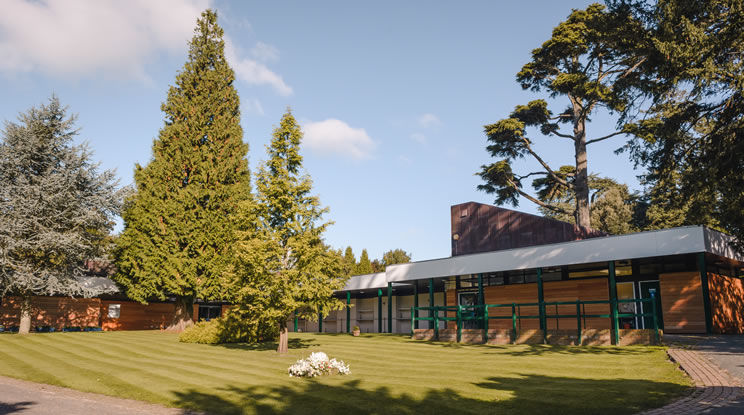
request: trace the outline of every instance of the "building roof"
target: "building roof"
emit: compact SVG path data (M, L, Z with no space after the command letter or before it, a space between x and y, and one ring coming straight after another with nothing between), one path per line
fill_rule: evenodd
M690 226L669 229L587 239L583 240L519 248L401 264L388 266L385 275L387 282L401 282L428 278L525 269L543 268L597 262L705 252L739 261L744 261L744 257L736 252L729 244L734 238L702 226Z

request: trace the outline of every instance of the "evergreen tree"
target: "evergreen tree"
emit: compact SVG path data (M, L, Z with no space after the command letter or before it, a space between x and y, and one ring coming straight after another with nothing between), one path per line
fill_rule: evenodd
M608 13L602 5L592 4L585 10L575 10L553 30L551 38L532 52L532 60L523 67L516 77L522 88L544 93L551 98L564 97L569 105L556 114L549 109L547 101L540 99L516 107L509 117L484 127L488 142L487 151L498 160L482 167L478 175L486 182L477 188L496 196L495 204L517 206L520 195L545 209L574 218L576 224L587 228L591 226L587 145L603 141L624 133L623 129L598 137L589 136L587 126L591 116L602 108L611 111L621 111L628 105L624 85L637 77L637 68L646 60L623 47L633 42L627 35L641 24L623 13ZM554 170L536 150L534 138L537 134L550 137L557 137L571 147L574 161L571 177L561 174L561 170ZM546 202L524 190L523 180L536 176L549 180L573 194L574 206L569 208ZM511 167L514 161L525 157L533 159L538 170L520 174L514 172ZM569 131L564 130L564 125L569 127Z
M169 329L179 331L192 324L194 299L217 300L226 298L224 272L232 257L231 249L235 241L234 229L238 204L250 199L250 177L246 158L248 147L242 140L238 94L233 85L235 75L225 58L223 32L218 24L216 12L209 10L202 13L189 46L188 60L176 77L175 85L170 87L166 102L160 107L165 114L165 123L153 145L153 157L145 167L135 165L136 193L127 200L123 216L125 228L118 241L116 281L124 287L128 296L143 303L153 298L162 300L172 296L176 298L176 314Z
M411 261L411 256L412 255L401 249L391 250L383 253L381 264L381 271L385 271L388 265L407 263Z
M355 275L360 275L373 273L374 271L366 249L363 249L362 254L361 252L360 258L355 270Z
M243 204L244 219L241 225L240 240L237 245L235 265L232 272L233 289L236 306L232 312L234 317L254 326L249 330L260 335L278 330L279 336L278 352L286 354L288 345L287 322L295 312L300 316L315 320L320 312L327 316L329 311L343 307L343 303L332 296L334 291L342 289L348 276L343 273L343 256L323 243L322 235L331 223L320 221L327 209L321 208L318 197L311 195L312 183L309 175L301 175L302 159L299 150L303 133L289 110L282 118L267 149L269 158L256 172L256 204Z
M741 156L744 151L744 62L742 55L744 44L744 0L660 0L653 2L618 0L609 2L613 10L631 13L646 25L635 34L642 49L628 44L630 51L645 59L642 82L633 85L633 101L639 104L628 108L630 121L625 128L633 133L634 139L627 145L635 161L649 169L644 181L652 188L653 198L664 205L652 216L660 223L683 224L701 224L716 226L737 237L738 248L744 253L744 160Z
M118 213L119 201L113 171L99 172L86 145L74 146L71 141L78 132L74 127L75 116L69 117L54 95L48 104L19 115L19 123L6 123L0 144L0 297L9 294L21 297L19 334L27 334L31 328L32 295L71 295L92 296L101 292L87 287L83 279L87 271L86 262L100 256L106 239L114 224L113 218Z
M353 252L352 248L348 245L344 253L343 262L343 266L344 274L348 276L353 275L356 269L357 265L356 259Z

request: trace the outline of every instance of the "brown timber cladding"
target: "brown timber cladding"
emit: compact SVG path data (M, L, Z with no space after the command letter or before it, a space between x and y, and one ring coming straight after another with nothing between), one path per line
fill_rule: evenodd
M713 327L713 331L717 333L728 334L744 334L744 284L741 279L729 277L716 274L708 273L709 289Z
M546 302L583 301L609 301L609 287L607 278L594 278L563 281L544 282L544 298ZM576 315L576 305L548 305L546 309L547 329L573 329L577 328L576 318L559 319L551 318L550 315ZM582 314L597 315L608 315L610 310L609 304L588 304L582 306ZM600 329L608 329L612 326L609 318L587 318L582 320L585 328Z
M98 327L100 316L99 312L101 300L97 298L46 297L42 296L32 296L31 327L51 326L58 330L68 327ZM6 326L18 326L20 322L20 297L3 297L0 306L0 324Z
M462 255L547 244L571 241L606 235L605 233L577 226L569 223L474 202L451 206L451 232L452 256Z
M100 327L104 330L137 330L165 328L172 320L175 311L173 303L152 303L145 305L131 301L102 300L98 298L81 298L32 296L31 328L46 326L54 327L56 331L68 327ZM20 297L4 297L0 303L0 324L7 327L20 325ZM110 304L120 304L120 318L108 318L108 309Z
M175 313L175 307L173 303L151 303L146 305L136 302L128 302L105 300L101 302L101 314L102 318L101 325L102 329L106 331L113 330L134 330L157 329L163 329L171 323ZM111 304L120 304L120 318L108 318L108 306Z
M668 273L659 275L662 308L665 332L672 333L706 333L705 316L700 273L696 271L686 272Z

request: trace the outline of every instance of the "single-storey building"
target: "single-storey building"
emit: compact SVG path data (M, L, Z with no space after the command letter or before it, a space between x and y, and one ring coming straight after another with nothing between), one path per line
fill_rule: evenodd
M546 218L473 202L451 206L451 231L452 257L389 266L385 272L352 277L338 296L349 304L346 309L331 313L322 323L297 320L295 329L307 331L345 332L355 325L363 332L411 333L417 338L433 338L467 341L512 342L544 342L594 344L652 342L657 330L669 333L744 333L744 285L741 277L744 258L730 246L731 237L706 227L692 226L613 236Z
M575 344L624 344L655 341L658 333L744 333L744 257L730 246L732 237L706 227L692 226L615 236L552 219L473 202L451 206L451 257L388 266L385 272L355 276L335 295L348 305L342 310L334 311L321 321L296 319L289 324L290 330L317 332L348 332L357 325L361 332L410 333L414 338L497 343L541 342ZM37 297L33 326L98 326L105 330L156 329L165 327L173 319L173 302L152 303L146 306L117 295L89 299L74 299L67 297ZM13 297L5 297L0 304L0 325L11 326L18 323L18 307ZM193 315L204 321L222 315L228 303L196 303ZM94 283L105 284L106 278L97 277Z

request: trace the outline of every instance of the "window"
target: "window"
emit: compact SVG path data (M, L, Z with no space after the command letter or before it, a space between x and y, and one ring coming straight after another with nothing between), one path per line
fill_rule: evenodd
M575 278L583 278L609 276L608 263L606 262L601 262L599 263L592 263L588 264L572 265L568 266L569 271L568 276L570 279Z
M119 304L109 304L108 309L108 313L107 317L109 318L118 319L120 316L120 311L121 305Z

